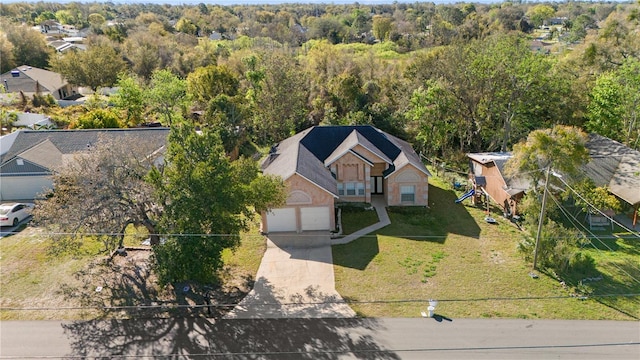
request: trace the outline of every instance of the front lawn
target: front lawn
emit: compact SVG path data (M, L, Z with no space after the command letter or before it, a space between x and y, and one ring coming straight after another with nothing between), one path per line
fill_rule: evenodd
M444 184L436 181L430 185L430 208L389 208L391 225L351 243L333 247L336 287L339 293L348 300L359 315L369 317L416 317L429 306L426 300L432 298L440 301L435 313L452 318L500 317L505 318L583 319L604 319L631 320L640 317L639 298L601 297L585 300L571 296L575 289L543 274L537 279L530 278L531 264L525 262L515 248L520 238L520 232L515 226L497 214L491 213L499 222L493 225L484 222L485 210L471 206L468 200L463 205L453 203L458 196ZM595 294L640 293L640 284L622 272L622 269L635 279L640 278L638 267L639 242L624 242L625 250L599 253L598 268L604 275L604 280L593 282Z
M379 221L376 210L371 207L370 204L353 204L345 203L340 205L341 218L346 220L341 222L342 229L341 230L342 235L346 235L351 234L356 231L376 223Z
M52 251L52 240L40 228L29 227L16 234L0 239L0 320L72 320L93 318L101 314L93 306L114 305L137 305L161 302L170 305L176 302L176 295L169 288L159 289L152 274L147 267L149 251L129 251L126 257L116 256L112 262L107 263L102 243L88 236L72 254ZM219 272L224 285L213 294L214 302L229 303L237 301L250 289L266 246L264 237L259 235L255 226L247 234L243 234L241 244L237 249L224 251L222 255L225 265ZM125 237L125 245L139 248L144 234L132 234ZM112 313L113 316L135 316L134 313ZM146 311L140 316L150 316ZM96 291L100 285L102 291Z

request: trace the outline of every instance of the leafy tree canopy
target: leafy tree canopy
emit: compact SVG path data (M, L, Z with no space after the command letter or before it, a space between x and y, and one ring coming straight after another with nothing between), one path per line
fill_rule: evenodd
M217 282L217 270L222 266L221 251L238 245L240 231L246 230L254 215L255 210L261 211L284 202L284 186L281 179L260 176L256 162L244 159L231 162L227 156L217 133L206 129L198 133L191 125L181 124L172 127L166 157L167 164L162 172L156 170L151 173L150 178L156 189L158 198L164 210L160 223L163 232L168 234L166 242L155 249L155 267L161 283L189 281L208 284Z

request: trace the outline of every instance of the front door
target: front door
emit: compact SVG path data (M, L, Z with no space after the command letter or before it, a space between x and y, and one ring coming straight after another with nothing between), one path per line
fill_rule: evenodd
M374 195L380 194L384 194L383 181L383 177L381 176L372 176L371 179L371 194Z

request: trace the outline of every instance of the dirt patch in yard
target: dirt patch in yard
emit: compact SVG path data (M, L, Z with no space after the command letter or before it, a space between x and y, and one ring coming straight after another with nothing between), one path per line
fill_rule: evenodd
M229 269L223 269L220 276L226 279L224 286L210 288L187 283L180 283L163 287L157 286L157 279L151 268L150 257L152 253L151 248L127 248L123 254L114 253L112 257L96 261L75 274L80 286L66 286L63 290L66 297L80 301L83 307L95 309L102 316L123 318L136 317L158 317L170 315L200 315L210 317L221 317L246 295L253 284L253 277L233 272Z

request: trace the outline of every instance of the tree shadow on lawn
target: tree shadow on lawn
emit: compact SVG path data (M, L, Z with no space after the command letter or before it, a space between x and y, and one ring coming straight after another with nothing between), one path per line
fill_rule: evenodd
M222 356L226 358L267 359L338 359L349 353L361 359L400 359L398 355L378 344L374 338L375 333L384 330L376 319L310 319L308 315L313 315L313 308L306 314L304 309L297 309L298 319L267 319L263 318L243 319L226 319L221 316L227 311L219 311L214 318L203 317L201 311L182 311L180 313L154 312L142 316L125 319L101 319L86 321L78 321L62 325L72 349L69 357L109 358L115 356L125 356L171 358L210 358ZM283 303L268 282L262 280L260 303L265 306L273 305L277 307L300 304L295 296ZM307 297L325 298L312 288L299 295L308 303ZM246 306L257 306L256 302Z
M640 272L636 262L630 259L626 259L623 261L602 265L604 272L599 272L595 267L587 273L575 273L570 276L563 277L572 287L571 291L575 291L576 296L586 296L586 297L627 316L631 319L640 320L640 296L629 296L640 293L640 284L634 280L640 277ZM552 278L556 278L554 275L548 272L542 272Z
M387 236L401 238L414 241L425 241L443 244L450 233L473 238L479 238L481 229L464 205L455 204L456 196L454 192L445 190L431 185L429 189L430 207L388 207L387 211L391 220L391 224L375 232L359 238L347 244L332 246L333 261L335 265L362 270L366 268L379 252L378 236Z
M464 205L455 203L456 195L454 191L444 189L434 186L429 186L429 207L393 207L387 208L392 224L380 230L378 234L405 238L420 241L429 241L443 243L449 234L454 234L474 238L479 238L481 231L480 227Z
M611 252L621 252L632 256L636 256L640 255L640 242L637 237L625 237L613 235L597 235L597 238L593 238L589 239L590 243L590 246L600 251Z

